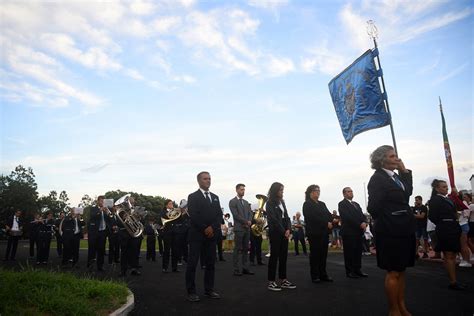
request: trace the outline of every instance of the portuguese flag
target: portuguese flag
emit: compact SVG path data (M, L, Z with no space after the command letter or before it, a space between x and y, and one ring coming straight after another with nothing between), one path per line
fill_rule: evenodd
M439 104L442 122L442 128L444 147L446 161L449 179L450 184L451 188L455 187L454 174L452 158L446 127L445 119L443 113L441 100L439 97Z

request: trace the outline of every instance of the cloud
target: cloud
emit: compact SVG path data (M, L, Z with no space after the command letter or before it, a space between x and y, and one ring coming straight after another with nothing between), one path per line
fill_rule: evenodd
M295 68L293 62L290 58L282 57L278 57L270 55L267 59L266 69L269 76L276 77L285 75L290 72L294 71Z
M165 16L155 19L151 24L151 25L156 32L160 34L164 34L168 33L181 25L182 21L181 17L177 16Z
M333 76L337 74L343 70L347 65L348 61L346 57L339 54L335 51L331 51L327 46L327 41L323 41L321 45L317 46L307 49L308 56L302 58L300 63L300 67L303 72L311 73L320 72L324 74Z
M266 110L267 110L270 112L277 113L281 113L288 112L288 110L289 110L287 106L274 102L276 101L271 100L271 101L266 102L264 106Z
M437 78L433 83L433 85L439 85L439 84L452 78L463 72L465 69L469 67L470 63L471 62L467 62L453 69L446 74L442 76Z
M130 2L129 6L131 10L134 14L141 15L149 15L154 13L157 8L155 4L150 1L137 0Z
M248 3L251 6L264 9L270 10L274 10L282 7L287 5L289 2L289 0L249 0Z
M109 163L103 163L105 164L100 164L94 165L90 167L84 168L80 170L81 172L92 173L97 173L101 171L106 168L106 167L110 165Z

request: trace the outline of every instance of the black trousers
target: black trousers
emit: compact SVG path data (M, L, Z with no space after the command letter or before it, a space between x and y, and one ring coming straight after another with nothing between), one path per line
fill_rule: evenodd
M118 232L116 233L111 232L108 237L109 243L109 250L108 263L112 265L113 262L118 263L120 258L120 244Z
M178 246L178 261L184 260L186 263L188 256L188 252L187 233L185 232L177 232L176 235Z
M49 233L45 233L41 234L41 232L38 238L38 243L37 260L35 261L43 263L44 262L48 262L49 258L50 248L51 238L51 234Z
M288 239L284 235L276 234L270 234L269 238L270 242L270 257L268 265L268 281L275 281L276 277L276 269L278 263L278 273L279 279L287 279L287 266L288 244Z
M168 269L169 265L170 258L171 256L171 265L173 270L176 270L179 256L179 243L176 232L171 231L167 232L163 235L164 249L162 260L162 269Z
M5 256L6 261L10 256L10 259L15 259L18 243L20 236L9 236L8 239L6 251Z
M97 264L97 269L102 269L103 268L105 252L106 240L106 230L102 231L98 231L92 235L89 235L89 243L88 262L87 266L91 266L91 262L95 257Z
M164 252L163 235L165 233L161 232L160 233L158 236L157 241L158 239L158 244L159 254L162 256Z
M308 238L310 246L310 274L312 280L320 278L324 278L328 276L326 269L326 265L328 249L328 245L329 239L328 234L323 234L321 235L308 235Z
M359 273L361 269L362 246L363 240L362 241L363 235L351 235L347 236L343 235L342 238L344 247L343 249L346 274L351 273Z
M153 233L152 235L147 235L146 240L147 251L146 254L146 259L149 260L155 261L156 259L156 237Z
M250 246L249 261L252 263L256 262L255 261L255 256L256 258L258 263L262 263L262 249L261 247L263 239L262 236L256 236L251 233L250 234Z
M62 239L63 237L63 247L62 264L64 265L68 263L70 259L71 261L73 256L73 254L72 256L73 250L73 235L69 234L63 234Z
M62 256L63 252L63 240L62 236L58 233L55 234L57 244L56 248L58 256Z
M186 286L188 294L196 293L195 277L196 269L202 249L205 254L205 263L204 261L206 267L204 273L204 286L205 292L209 292L214 290L215 267L216 255L216 239L206 239L200 240L195 240L189 241L189 247L188 262L186 268L186 272L185 276Z
M215 237L217 237L217 251L219 260L223 261L221 260L225 259L223 257L223 239L222 232L221 234L220 231L216 233L219 234Z
M38 250L38 237L36 236L30 236L29 243L29 253L30 257L34 257L35 255L35 247L37 252Z
M136 254L136 248L140 241L136 238L132 238L126 230L121 230L119 233L119 237L120 249L121 253L120 260L121 269L122 273L125 273L129 267L134 268L134 269L138 268L138 258Z
M304 232L296 232L293 236L295 248L295 254L298 255L299 255L299 243L301 243L304 255L305 254L307 254Z

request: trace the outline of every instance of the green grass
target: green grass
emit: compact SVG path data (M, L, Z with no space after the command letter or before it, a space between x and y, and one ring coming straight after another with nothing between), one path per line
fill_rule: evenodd
M107 315L125 303L128 294L126 284L108 281L101 281L89 279L82 279L70 274L29 269L21 272L0 269L0 315Z

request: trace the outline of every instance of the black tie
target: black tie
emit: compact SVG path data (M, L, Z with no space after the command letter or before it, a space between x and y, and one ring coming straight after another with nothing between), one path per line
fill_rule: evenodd
M244 206L243 201L244 200L240 199L239 198L241 206L243 207Z
M209 192L205 192L206 197L206 201L207 200L209 204L211 204L211 200L209 196Z

